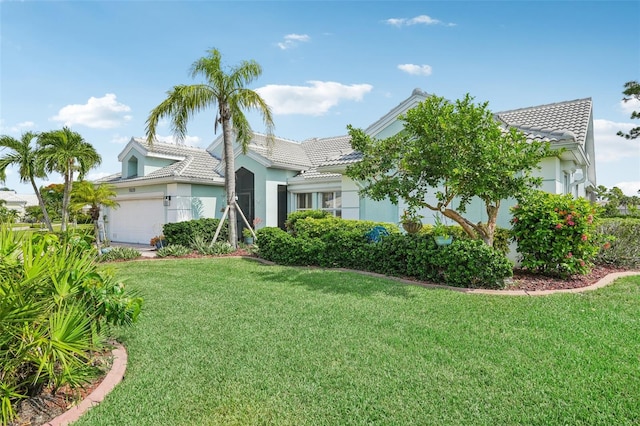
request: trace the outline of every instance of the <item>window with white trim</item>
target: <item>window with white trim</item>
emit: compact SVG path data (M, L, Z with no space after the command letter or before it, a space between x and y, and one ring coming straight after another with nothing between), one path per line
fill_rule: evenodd
M331 212L335 217L341 217L341 191L336 191L334 192L325 192L321 193L321 198L322 202L321 206L323 210Z
M312 193L299 193L297 194L296 195L296 209L299 210L307 210L312 209Z

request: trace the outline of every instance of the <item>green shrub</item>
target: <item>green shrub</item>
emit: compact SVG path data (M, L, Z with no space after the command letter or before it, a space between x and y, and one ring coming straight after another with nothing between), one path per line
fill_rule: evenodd
M259 243L258 253L260 257L274 262L279 264L290 265L317 265L319 256L325 247L323 242L319 239L295 238L290 234L278 228L272 227L265 227L257 230L257 235Z
M369 242L365 235L365 230L371 229L371 223L348 221L333 218L319 219L310 218L298 222L298 235L294 236L277 228L264 228L258 231L260 244L258 254L264 258L280 264L295 265L315 265L329 267L343 267L380 273L393 276L403 276L439 282L454 286L495 288L504 286L504 278L512 275L512 265L505 256L480 241L460 238L448 247L438 248L431 235L426 233L413 235L400 234L396 226L394 232L381 238L379 242Z
M629 218L606 218L599 221L597 227L597 231L601 236L600 240L607 242L600 251L597 256L595 262L602 265L610 265L618 267L632 268L636 268L640 267L640 220Z
M533 191L512 208L513 217L512 222L512 234L518 246L517 250L522 258L522 266L533 272L564 277L576 274L585 274L589 272L599 248L596 231L595 218L596 211L589 201L581 198L575 199L570 195L551 194L540 191Z
M325 218L332 217L331 213L327 211L321 210L306 210L302 211L298 211L290 213L285 223L285 227L288 232L295 235L297 231L296 227L296 223L301 220L308 218L321 219Z
M109 273L98 269L96 263L97 251L88 250L85 239L72 237L62 239L53 234L31 234L21 238L7 227L0 227L0 331L0 389L1 423L6 424L14 415L13 406L18 399L34 395L46 386L54 391L65 384L74 387L82 385L95 372L90 360L91 352L101 350L111 325L128 324L136 320L143 300L128 290Z
M504 279L512 276L513 266L509 260L502 254L478 240L470 240L460 239L455 241L450 245L438 249L433 259L438 274L441 278L437 280L451 286L481 288L505 288Z
M174 223L168 223L163 226L163 234L168 244L179 244L188 248L195 237L200 236L208 241L212 241L219 223L219 219L209 218L202 218L200 219ZM218 239L222 241L228 240L228 221L225 221L221 229Z
M510 229L497 227L494 236L493 248L506 256L509 252L509 243L512 238ZM470 240L472 239L464 230L461 226L455 225L447 226L448 233L455 239L461 239ZM429 225L424 225L420 233L423 234L433 235L433 226Z
M159 257L179 257L186 256L192 253L194 251L190 248L179 244L171 244L161 248L156 251L156 255Z
M359 266L360 260L364 254L365 247L369 244L367 233L376 226L381 226L391 233L399 233L397 226L392 224L386 224L369 221L347 220L331 216L322 219L308 218L296 222L296 237L308 241L319 240L323 242L323 246L318 258L313 263L321 266L332 267L344 267L355 268Z
M107 247L103 249L102 248L103 252L99 259L100 261L105 262L119 260L129 260L136 259L141 257L141 253L137 250L133 248L129 247Z

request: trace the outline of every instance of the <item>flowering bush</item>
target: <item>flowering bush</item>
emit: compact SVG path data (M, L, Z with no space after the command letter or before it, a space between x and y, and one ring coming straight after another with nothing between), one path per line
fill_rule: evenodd
M596 209L588 200L581 198L575 199L570 195L561 195L551 194L540 191L533 191L512 208L512 234L518 246L517 250L521 257L522 266L532 271L543 274L565 276L588 273L599 250L599 239L596 235Z

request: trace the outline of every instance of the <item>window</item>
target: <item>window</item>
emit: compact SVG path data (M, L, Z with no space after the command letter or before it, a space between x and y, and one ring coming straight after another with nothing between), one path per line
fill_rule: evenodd
M307 210L312 209L312 194L310 193L300 193L296 195L296 204L297 210Z
M129 178L137 177L138 175L138 159L134 156L133 156L128 160L127 165L127 170L126 177Z
M327 192L321 193L322 197L322 210L329 211L336 217L341 217L341 194L340 190L335 192Z
M565 172L563 174L563 178L564 194L569 194L570 192L570 177L569 173Z

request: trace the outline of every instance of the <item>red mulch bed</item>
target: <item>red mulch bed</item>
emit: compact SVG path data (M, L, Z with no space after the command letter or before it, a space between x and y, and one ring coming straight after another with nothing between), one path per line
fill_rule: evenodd
M525 270L518 269L514 270L513 280L513 284L508 287L508 290L524 290L529 291L548 290L571 289L586 287L590 285L594 284L607 275L611 273L627 271L628 269L605 266L595 266L588 275L583 275L573 276L567 279L563 279L559 278L542 276L533 274Z

